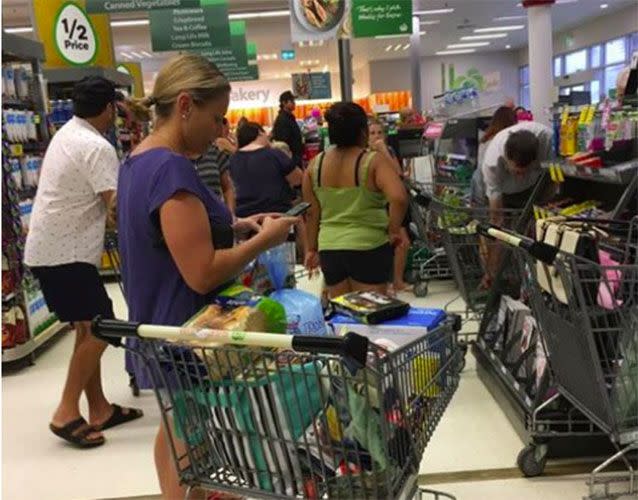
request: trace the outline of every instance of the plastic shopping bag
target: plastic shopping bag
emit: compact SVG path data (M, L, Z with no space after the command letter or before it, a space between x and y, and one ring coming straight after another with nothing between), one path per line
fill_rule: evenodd
M327 329L320 300L315 296L309 293L296 289L283 289L273 292L269 297L279 302L285 308L287 319L287 333L295 335L327 335Z

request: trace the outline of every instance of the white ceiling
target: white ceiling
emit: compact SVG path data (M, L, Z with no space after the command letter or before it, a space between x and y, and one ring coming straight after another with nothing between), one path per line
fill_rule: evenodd
M454 8L454 13L437 15L425 15L421 17L422 21L440 21L436 24L424 25L425 34L421 40L422 55L430 55L460 41L460 36L475 35L474 28L527 23L525 17L509 20L499 20L495 18L507 16L525 16L525 9L519 6L517 0L421 0L421 9L431 9ZM337 71L338 65L336 41L332 40L318 47L293 47L290 40L289 17L247 20L247 38L256 43L260 54L280 54L281 49L292 48L296 49L296 59L292 61L268 60L259 62L261 77L265 79L279 77L308 67L300 65L301 61L314 61L313 68ZM636 0L560 0L552 8L552 14L554 31L559 31L581 24L585 21L634 4ZM352 41L353 65L355 70L372 60L408 57L407 37L393 39L356 39ZM123 60L122 53L145 51L151 53L149 26L113 27L116 57ZM2 0L2 27L30 26L29 0ZM230 12L243 12L284 9L288 7L288 0L229 0ZM507 37L491 41L489 46L477 48L477 52L505 50L508 44L512 50L526 45L527 29L509 32ZM153 58L145 57L141 59L145 75L152 80L152 75L172 53L153 53ZM147 17L145 12L131 14L114 14L113 19L130 18L139 19ZM607 9L600 9L603 2L609 5Z

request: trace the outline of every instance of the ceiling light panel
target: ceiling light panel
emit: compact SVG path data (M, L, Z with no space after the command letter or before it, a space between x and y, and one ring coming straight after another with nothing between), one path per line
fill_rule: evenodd
M525 15L514 15L512 16L504 16L496 17L492 20L499 22L500 21L508 21L523 20L527 18L527 16Z
M476 49L462 49L460 50L450 50L438 51L437 50L436 55L450 55L467 54L476 52Z
M467 41L474 40L486 40L506 38L509 35L506 33L500 33L496 34L474 35L463 36L462 35L461 40L469 40Z
M249 12L237 13L232 13L227 16L231 20L241 20L263 18L282 17L286 17L290 16L290 10L276 10L272 11Z
M505 31L515 31L524 29L526 25L505 25L503 26L480 28L474 30L474 33L485 33Z
M413 15L417 16L426 15L433 15L444 14L453 13L455 9L453 8L446 8L442 9L437 9L421 10L413 12Z
M451 44L446 47L449 49L469 48L478 47L483 47L488 46L492 43L488 42L471 42L469 43L465 43Z

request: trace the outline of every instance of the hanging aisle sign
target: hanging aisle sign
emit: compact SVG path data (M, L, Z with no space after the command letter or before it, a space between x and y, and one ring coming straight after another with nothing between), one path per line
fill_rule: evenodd
M156 9L196 8L198 8L210 3L205 0L86 0L87 4L86 9L88 13L106 13L119 12L146 11Z
M114 66L114 59L110 24L108 15L88 15L85 9L85 0L33 0L33 14L37 33L40 40L44 44L46 58L45 67L49 69L73 66L98 66L108 68Z
M292 74L292 90L295 96L299 99L307 100L320 99L331 99L331 77L330 72L320 73L304 73Z
M143 76L141 65L139 62L118 62L117 65L116 70L132 77L133 82L131 92L132 96L138 98L143 98L145 94Z
M248 63L247 45L245 36L246 30L246 25L245 21L231 21L229 26L230 32L230 43L225 46L215 46L209 49L203 50L200 53L215 63L220 67L245 67Z
M412 33L412 0L352 0L352 26L354 37L370 37L388 35L407 35Z
M206 6L201 8L187 9L167 9L153 10L149 12L151 35L153 51L194 51L216 47L226 47L230 45L231 39L228 18L228 4L226 0L206 0Z

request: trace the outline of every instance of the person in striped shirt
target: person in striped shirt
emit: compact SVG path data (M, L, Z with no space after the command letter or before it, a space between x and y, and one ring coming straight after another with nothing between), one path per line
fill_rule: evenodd
M216 144L212 143L206 153L198 159L194 161L195 168L202 182L222 200L223 200L231 212L235 214L236 203L234 186L229 172L230 160L230 154L220 149Z

